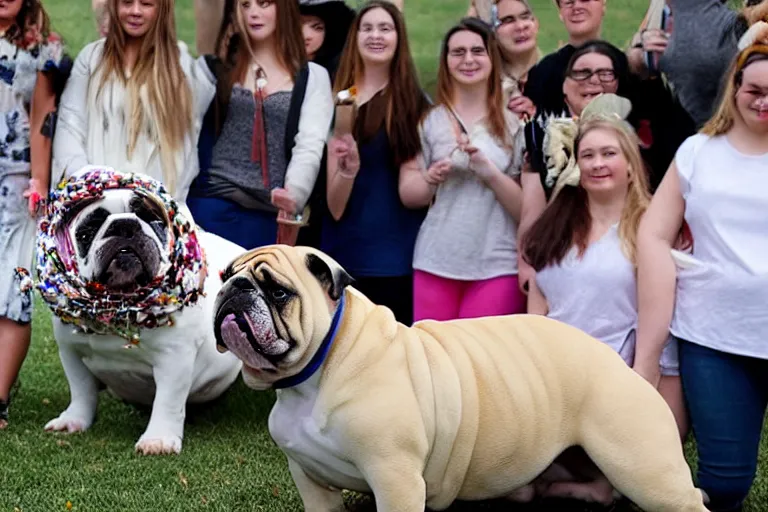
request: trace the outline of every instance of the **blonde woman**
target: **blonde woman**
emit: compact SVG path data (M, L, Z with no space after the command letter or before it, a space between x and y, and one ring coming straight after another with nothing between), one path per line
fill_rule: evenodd
M54 179L74 173L86 165L107 165L126 171L145 173L164 183L169 192L181 203L185 202L188 189L198 170L196 146L203 115L214 95L215 85L206 68L191 57L184 44L178 42L175 31L174 4L172 0L107 0L109 30L106 38L87 45L78 55L60 102L58 123L54 140L53 155Z
M550 170L557 177L551 202L523 238L524 257L536 272L530 283L527 312L547 316L572 325L597 338L618 353L628 365L633 365L638 324L636 267L638 225L650 201L645 170L634 131L625 120L630 108L629 101L612 94L607 94L594 100L587 106L575 127L574 153L577 160L566 167ZM676 342L668 340L663 351L659 352L656 363L661 369L665 382L660 391L672 409L682 436L687 432L686 418L679 381ZM549 492L553 494L583 493L595 501L611 503L613 487L602 476L589 483L565 482L552 485ZM548 132L550 137L570 138L570 130L558 131L553 125Z
M768 11L739 42L739 52L726 79L722 102L711 120L680 147L674 161L655 194L641 227L638 241L640 325L634 369L656 387L659 382L658 354L670 330L679 341L681 377L698 453L698 484L709 496L708 508L715 512L741 511L758 469L758 453L768 401L768 257L768 173ZM693 252L688 256L670 250L682 224L689 226L693 241Z

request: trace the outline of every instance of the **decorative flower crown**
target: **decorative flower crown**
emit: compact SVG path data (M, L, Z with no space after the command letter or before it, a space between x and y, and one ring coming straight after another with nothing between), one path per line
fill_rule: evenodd
M139 344L140 330L173 324L172 314L196 303L203 294L203 287L206 274L206 257L197 237L195 225L181 213L175 201L160 183L147 176L135 173L122 173L111 168L95 167L61 182L51 196L44 216L39 223L38 238L37 271L39 281L37 289L54 314L65 323L75 325L81 332L116 335L129 340L126 349ZM164 208L170 222L171 235L168 244L170 266L165 274L157 277L149 284L127 293L116 292L99 283L84 280L80 274L65 224L71 211L82 202L101 198L107 189L128 189L155 201ZM31 283L23 274L16 278L28 289Z
M588 121L605 120L628 132L634 131L626 120L632 108L631 102L625 98L614 94L603 94L590 101L583 111L580 117L572 117L552 116L540 121L544 124L543 155L547 170L545 184L549 187L554 186L551 198L555 197L565 185L576 186L580 183L580 171L577 164L577 156L575 152L575 142L581 127Z

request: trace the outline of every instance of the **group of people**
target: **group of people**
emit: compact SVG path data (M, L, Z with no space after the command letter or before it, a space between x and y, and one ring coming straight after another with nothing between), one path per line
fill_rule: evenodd
M667 399L684 439L692 428L698 446L698 481L713 512L739 511L755 478L763 420L768 404L768 236L766 170L768 166L768 0L747 0L739 11L720 0L667 0L660 27L645 23L625 51L600 38L608 0L554 0L569 38L559 50L543 57L537 41L539 21L528 0L473 0L442 40L435 93L425 93L413 61L401 2L370 0L354 9L340 0L195 0L198 58L177 38L173 0L93 0L101 39L87 45L70 64L39 0L6 0L0 4L0 110L0 428L7 426L10 395L30 342L31 301L14 286L14 269L31 265L39 207L51 186L90 163L143 173L159 180L200 227L249 249L272 243L314 245L335 259L355 278L355 287L404 323L526 313L547 315L580 328L612 348ZM597 501L611 501L611 486L595 481L583 483L584 493ZM337 106L352 99L352 124L342 123Z

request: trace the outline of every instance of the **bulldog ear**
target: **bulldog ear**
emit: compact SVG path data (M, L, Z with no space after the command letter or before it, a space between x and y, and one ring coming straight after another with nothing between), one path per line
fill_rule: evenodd
M345 288L355 281L339 264L334 261L314 253L308 253L306 257L306 264L308 269L318 280L326 290L332 300L339 300Z

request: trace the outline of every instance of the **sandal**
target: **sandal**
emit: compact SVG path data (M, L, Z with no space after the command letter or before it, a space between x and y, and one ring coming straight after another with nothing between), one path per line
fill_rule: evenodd
M9 394L9 398L5 400L0 399L0 430L6 429L9 425L9 406L11 402L11 398L16 394L21 385L20 380L17 379L15 383L11 388Z
M8 427L9 421L8 409L10 400L6 401L0 400L0 430L4 430Z

